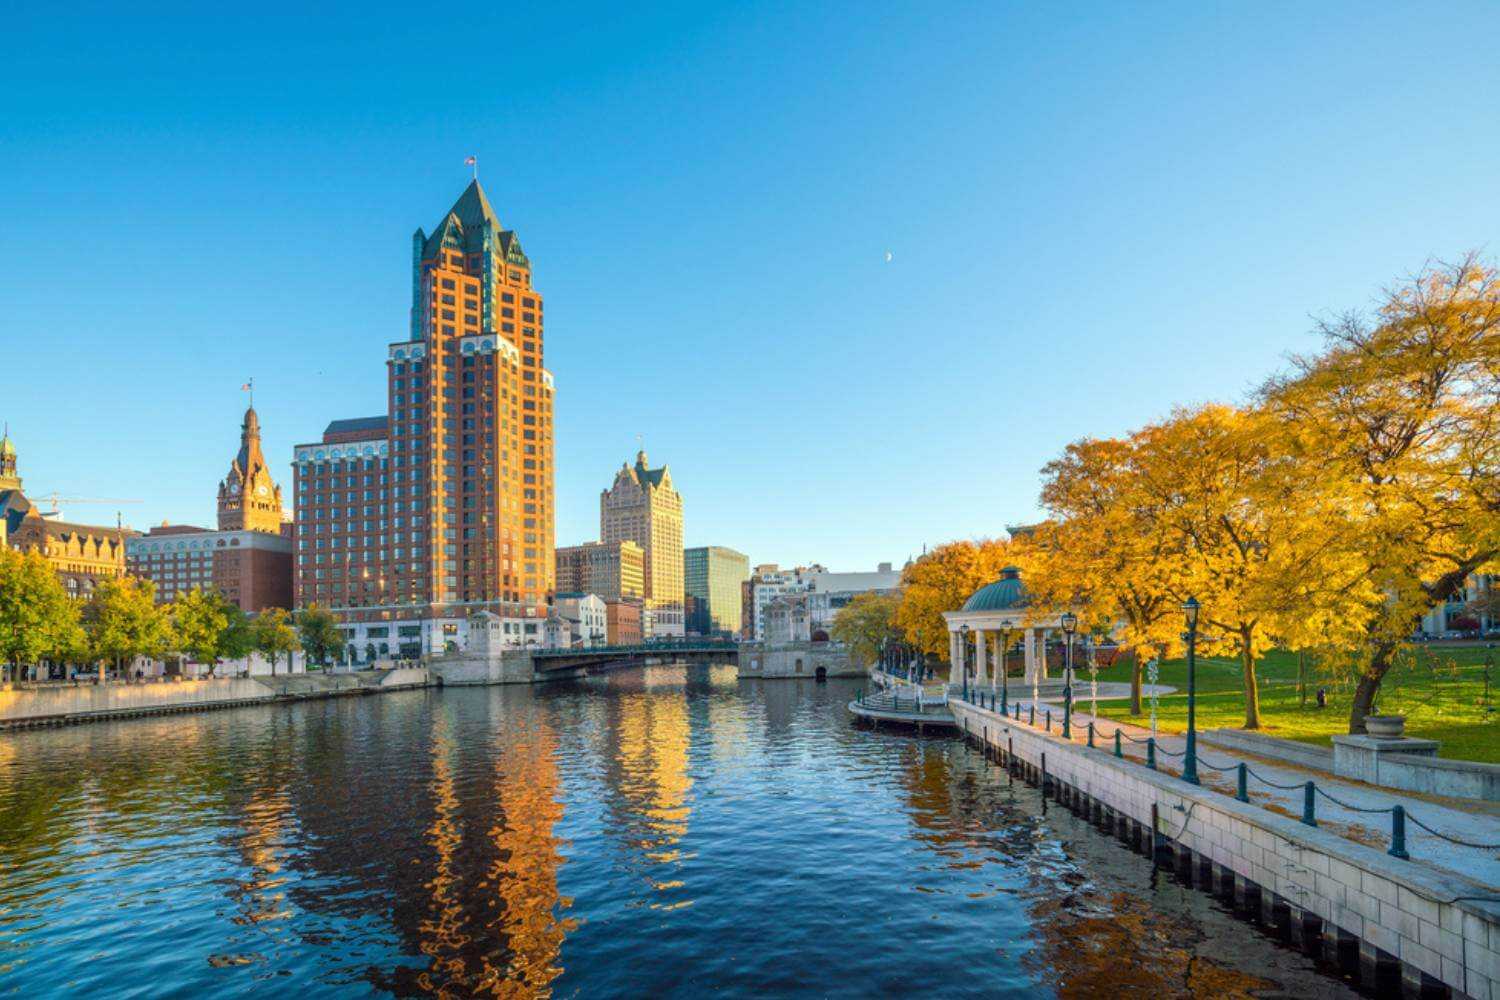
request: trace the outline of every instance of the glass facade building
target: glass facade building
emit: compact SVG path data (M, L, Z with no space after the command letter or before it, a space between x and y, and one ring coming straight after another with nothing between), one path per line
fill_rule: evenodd
M709 546L684 549L684 583L686 610L685 631L702 635L738 636L742 624L742 583L749 578L749 564L747 555L726 547Z

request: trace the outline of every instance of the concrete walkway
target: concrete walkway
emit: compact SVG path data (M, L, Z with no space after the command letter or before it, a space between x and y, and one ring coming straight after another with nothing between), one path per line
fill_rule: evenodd
M1391 813L1362 813L1361 809L1386 810L1398 803L1407 811L1406 848L1412 860L1451 871L1500 890L1500 818L1493 803L1438 798L1354 782L1323 771L1266 759L1249 753L1206 745L1199 740L1199 774L1201 785L1232 797L1236 794L1237 766L1243 761L1251 771L1247 789L1251 803L1292 818L1302 818L1306 781L1315 781L1318 789L1339 800L1335 802L1322 794L1315 795L1315 817L1321 829L1384 851L1390 847ZM1083 684L1073 715L1073 742L1086 743L1088 722L1096 721L1096 747L1112 750L1115 730L1119 729L1124 757L1145 765L1149 729L1102 718L1095 720L1088 713L1087 684ZM1180 775L1186 740L1183 735L1157 735L1157 771ZM1038 699L1036 730L1044 729L1044 712L1052 710L1052 737L1060 738L1062 722L1061 700ZM1418 821L1452 838L1488 846L1484 849L1453 844L1420 828ZM1029 688L1023 693L1010 689L1011 702L1022 704L1021 725L1029 716ZM1105 684L1100 684L1100 700L1104 700ZM962 697L950 688L950 698Z

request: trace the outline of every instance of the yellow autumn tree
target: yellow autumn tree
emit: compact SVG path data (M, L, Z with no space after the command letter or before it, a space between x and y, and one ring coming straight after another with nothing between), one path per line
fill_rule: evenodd
M1319 325L1326 344L1320 353L1294 359L1290 371L1268 382L1262 393L1265 407L1298 447L1298 459L1324 482L1336 484L1363 530L1346 542L1371 584L1361 616L1364 624L1349 731L1362 732L1381 682L1424 615L1457 594L1470 574L1499 568L1500 558L1500 273L1471 254L1452 264L1433 264L1384 294L1372 316L1352 312Z
M1256 662L1271 645L1345 644L1360 634L1373 589L1359 562L1349 556L1349 541L1360 528L1340 493L1313 475L1291 446L1284 426L1261 411L1214 404L1175 413L1171 419L1146 428L1134 436L1135 464L1147 522L1172 540L1166 558L1175 563L1166 571L1181 597L1195 596L1202 606L1200 649L1237 656L1242 663L1246 729L1260 728Z
M977 589L999 578L1000 571L1011 562L1012 544L1001 539L951 541L927 552L903 570L900 602L895 614L895 623L905 635L906 641L924 653L947 659L949 652L947 629L941 613L959 609Z
M1141 714L1142 664L1149 652L1165 657L1179 645L1183 538L1153 505L1161 501L1145 492L1137 465L1137 444L1134 440L1090 439L1070 444L1062 457L1045 466L1041 503L1054 517L1036 529L1016 554L1034 606L1041 608L1072 608L1088 630L1111 635L1134 650L1131 684L1131 714Z

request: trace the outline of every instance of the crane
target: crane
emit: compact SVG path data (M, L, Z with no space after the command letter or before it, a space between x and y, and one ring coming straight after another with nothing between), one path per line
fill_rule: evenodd
M51 509L46 511L40 511L41 516L48 518L57 518L61 512L60 504L134 504L143 503L141 499L125 498L87 498L63 496L60 491L54 491L48 494L43 494L36 498L45 501L50 504ZM117 527L123 521L117 510Z

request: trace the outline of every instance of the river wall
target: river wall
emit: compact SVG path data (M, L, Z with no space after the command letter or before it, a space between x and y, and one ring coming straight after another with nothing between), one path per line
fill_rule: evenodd
M296 700L376 693L427 686L431 681L425 669L404 668L396 670L283 675L276 677L230 677L150 681L142 683L12 686L0 691L0 729L62 724Z
M1500 908L1495 887L1408 861L1215 792L1194 788L1173 777L1115 759L1110 751L1068 743L957 699L949 705L964 736L1053 791L1059 801L1086 813L1102 827L1168 859L1189 878L1259 914L1266 923L1284 926L1295 940L1345 965L1357 965L1362 985L1377 993L1402 989L1409 995L1455 995L1500 1000Z
M815 678L821 670L823 677L863 677L867 675L867 669L853 662L847 650L843 646L830 643L795 642L778 644L762 643L741 643L738 655L738 676L742 678Z

